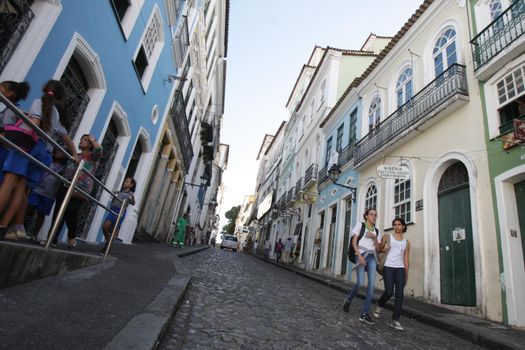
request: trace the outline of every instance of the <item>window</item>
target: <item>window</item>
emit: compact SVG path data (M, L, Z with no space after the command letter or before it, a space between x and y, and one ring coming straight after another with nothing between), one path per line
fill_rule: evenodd
M324 80L321 85L319 95L320 95L319 100L319 108L324 104L325 100L325 94L326 84L326 80Z
M131 5L130 0L111 0L112 5L115 13L119 22L122 22L126 12Z
M373 184L368 187L366 194L365 201L365 210L372 209L377 209L377 187Z
M189 35L188 25L186 16L182 16L181 23L178 29L177 33L173 39L173 52L177 67L182 67L182 65L190 44Z
M331 151L332 145L332 137L330 137L327 142L326 150L325 161L325 166L329 166L328 165L330 158Z
M502 5L500 0L491 0L489 4L490 14L492 20L493 20L500 15L503 11Z
M355 143L357 139L356 131L357 117L357 109L355 109L351 112L350 116L349 129L349 144L351 145L355 144Z
M142 39L133 62L135 69L145 91L146 90L152 77L154 68L159 58L163 43L162 23L158 6L156 6Z
M396 179L394 185L394 205L395 217L399 217L404 219L407 223L411 221L411 207L410 198L411 194L410 187L410 179L406 180L402 180Z
M337 129L336 144L336 151L339 152L342 150L343 132L343 130L344 124Z
M456 37L456 33L454 29L450 28L445 30L439 38L436 43L433 50L433 59L434 63L435 75L437 77L443 73L447 69L452 65L457 62L456 44L455 41Z
M380 120L381 116L381 99L377 95L372 101L371 105L370 106L368 115L369 121L369 132L370 132L379 125Z
M397 107L400 107L410 100L412 96L413 91L412 82L412 69L408 66L401 74L397 82L396 87Z
M525 65L521 65L496 83L497 96L500 107L498 110L500 126L499 129L500 134L506 133L512 130L512 123L514 119L525 117L525 82Z

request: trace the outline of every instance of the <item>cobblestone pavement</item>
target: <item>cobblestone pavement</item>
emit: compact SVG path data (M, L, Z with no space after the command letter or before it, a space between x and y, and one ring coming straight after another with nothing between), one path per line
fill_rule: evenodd
M479 349L480 347L443 331L410 319L401 318L405 331L398 331L390 327L391 311L385 310L375 325L367 325L359 321L358 316L363 303L363 299L355 299L348 314L342 311L343 293L309 280L245 254L215 249L209 249L201 253L184 258L184 263L192 272L192 283L159 349L361 349Z

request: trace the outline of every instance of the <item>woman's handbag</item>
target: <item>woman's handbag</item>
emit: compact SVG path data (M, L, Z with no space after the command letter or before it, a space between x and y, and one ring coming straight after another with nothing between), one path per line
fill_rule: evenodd
M381 276L383 275L384 267L387 255L390 248L390 235L386 235L386 240L385 244L387 248L377 254L378 258L378 260L376 266L376 270Z

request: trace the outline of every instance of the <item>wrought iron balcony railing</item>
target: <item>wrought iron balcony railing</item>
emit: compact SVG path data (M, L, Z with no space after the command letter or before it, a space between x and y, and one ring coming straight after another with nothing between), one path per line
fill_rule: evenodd
M187 16L181 16L181 23L178 32L173 39L173 51L174 57L177 67L181 68L183 63L187 52L190 45L188 25Z
M484 29L475 37L471 41L473 52L475 66L475 70L477 70L488 62L525 33L525 0L517 0L512 3L509 8L504 11L497 17Z
M502 124L499 128L500 135L506 134L514 130L514 119L511 120L506 122ZM522 115L515 118L516 119L525 120L525 115Z
M34 14L30 7L34 1L32 0L0 0L0 74L5 67L34 17Z
M340 151L339 156L338 162L341 167L353 158L354 154L354 145L353 143L348 145L345 148Z
M294 198L294 187L293 187L288 191L287 196L287 202L291 202Z
M318 180L318 184L323 183L328 177L328 165L319 170L317 178Z
M297 196L301 190L302 188L302 182L303 178L300 178L297 182L295 188L295 196Z
M188 170L190 166L193 155L193 151L189 129L188 121L186 116L184 100L182 92L180 90L176 90L174 100L169 112L169 115L172 119L175 129L178 141L181 148L185 169Z
M393 141L405 131L413 127L434 111L441 105L456 95L461 95L468 96L468 90L466 76L466 67L458 64L454 64L421 90L406 103L399 108L382 122L374 129L366 135L356 144L354 153L357 164L388 143Z
M313 163L312 163L306 171L305 173L304 180L304 187L305 189L310 182L311 181L316 181L317 179L317 164Z

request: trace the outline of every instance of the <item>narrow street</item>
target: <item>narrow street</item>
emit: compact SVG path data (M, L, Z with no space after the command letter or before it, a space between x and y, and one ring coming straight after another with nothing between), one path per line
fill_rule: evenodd
M479 349L476 345L438 329L402 317L401 321L406 331L397 331L390 327L391 311L385 310L375 325L365 325L357 319L363 300L355 299L348 315L340 309L344 297L342 293L247 255L219 249L210 249L183 259L184 264L192 268L192 282L180 307L159 349L353 349L450 349L454 348Z

